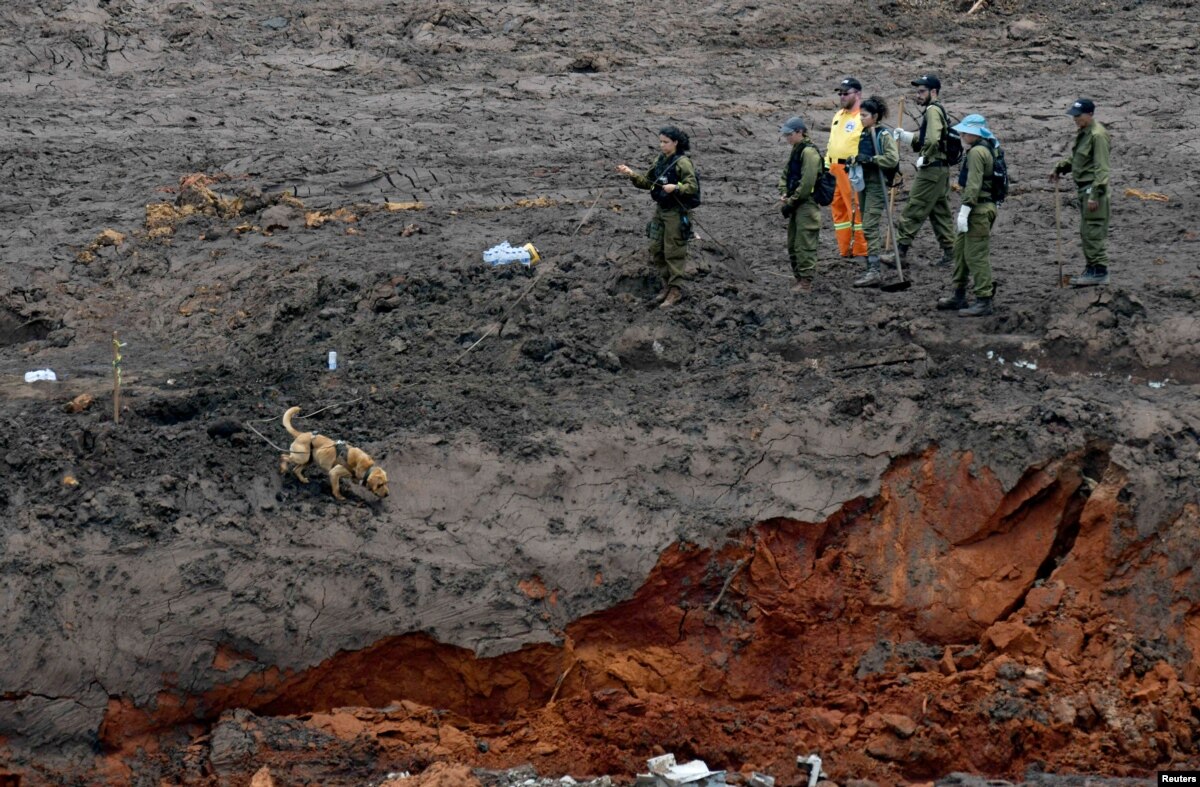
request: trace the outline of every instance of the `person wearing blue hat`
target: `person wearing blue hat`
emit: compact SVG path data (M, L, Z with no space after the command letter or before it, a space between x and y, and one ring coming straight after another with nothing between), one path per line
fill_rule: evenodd
M811 291L816 268L821 220L819 208L813 198L813 191L822 169L822 158L816 147L809 139L805 122L799 117L791 117L780 126L780 136L792 146L789 160L779 179L780 209L783 216L789 220L787 234L789 258L796 282L792 290L798 294Z
M952 128L959 133L966 151L958 180L961 190L961 204L956 223L957 234L953 245L954 263L952 279L955 289L952 295L939 299L936 306L940 310L957 310L960 317L969 317L992 315L995 286L990 261L990 233L998 212L992 198L992 184L994 161L991 143L995 138L982 115L970 114ZM967 292L969 281L973 281L974 304L968 303Z
M1072 286L1098 286L1109 282L1107 241L1110 213L1109 179L1110 173L1110 139L1106 128L1094 119L1095 105L1091 99L1079 97L1065 113L1072 117L1078 130L1072 149L1071 156L1059 162L1050 176L1051 182L1057 182L1060 175L1070 173L1076 184L1081 212L1080 234L1085 263L1083 275L1072 277Z

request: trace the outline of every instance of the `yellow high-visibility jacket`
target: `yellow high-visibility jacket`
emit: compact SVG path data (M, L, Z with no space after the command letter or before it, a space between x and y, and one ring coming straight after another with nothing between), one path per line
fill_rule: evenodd
M862 125L858 108L848 110L839 110L833 118L826 156L826 163L828 167L840 159L846 159L857 155L859 150L859 141L862 130Z

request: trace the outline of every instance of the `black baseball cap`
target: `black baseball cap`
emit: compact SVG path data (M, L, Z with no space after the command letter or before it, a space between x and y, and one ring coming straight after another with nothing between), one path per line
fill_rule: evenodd
M862 86L860 81L852 77L846 77L841 82L839 86L835 92L841 93L846 91L853 90L862 91Z
M1084 114L1093 114L1095 110L1095 104L1091 99L1085 98L1078 98L1065 113L1071 116L1078 116Z
M914 86L922 86L932 90L940 90L941 86L940 79L934 74L926 74L910 82Z

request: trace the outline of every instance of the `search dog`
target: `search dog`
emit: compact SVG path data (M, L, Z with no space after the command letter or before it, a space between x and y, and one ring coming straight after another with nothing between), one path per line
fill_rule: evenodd
M288 454L281 454L280 472L285 475L289 470L302 483L309 483L303 471L314 464L326 472L330 482L333 496L339 500L346 500L340 489L341 480L348 477L364 486L379 499L389 495L387 474L365 451L341 441L337 441L315 432L301 432L292 425L292 417L302 409L297 406L287 410L282 417L283 426L294 438Z

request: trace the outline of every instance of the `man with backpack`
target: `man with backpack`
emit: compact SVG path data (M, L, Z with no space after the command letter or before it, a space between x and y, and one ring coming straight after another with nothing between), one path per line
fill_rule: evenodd
M941 83L937 75L927 74L911 82L916 88L917 101L924 109L918 134L896 128L893 133L896 139L911 146L918 155L916 162L917 171L897 229L897 242L901 263L907 265L907 254L917 232L925 221L929 219L942 250L941 266L953 263L954 227L949 204L950 183L948 167L959 162L948 155L949 126L947 113L939 101Z
M997 215L995 200L997 195L995 163L998 145L983 116L978 114L970 114L954 127L967 150L960 170L961 204L956 223L957 234L954 245L955 265L952 278L955 289L953 294L938 300L937 310L956 310L962 318L992 315L995 288L990 261L990 232ZM973 280L974 305L968 302L967 292L969 280Z
M821 218L817 202L814 198L814 189L824 172L823 160L815 145L808 139L806 123L800 117L791 117L780 128L780 134L792 147L788 162L779 179L780 205L781 213L788 221L788 251L792 270L796 280L793 292L810 292L816 268Z
M899 151L889 129L880 123L887 115L887 103L879 96L873 96L862 102L860 111L862 127L862 133L855 161L863 170L864 188L861 195L863 229L868 250L866 271L854 281L853 287L878 287L881 282L881 252L885 251L880 230L880 219L887 206L886 188L894 176L899 163Z
M1071 156L1059 162L1049 178L1056 183L1061 174L1071 173L1076 184L1081 211L1080 233L1085 263L1083 275L1072 277L1072 286L1095 286L1109 283L1108 258L1106 245L1110 215L1109 177L1110 173L1110 140L1107 129L1094 119L1095 105L1089 98L1079 98L1066 112L1072 116L1078 130L1073 144Z

